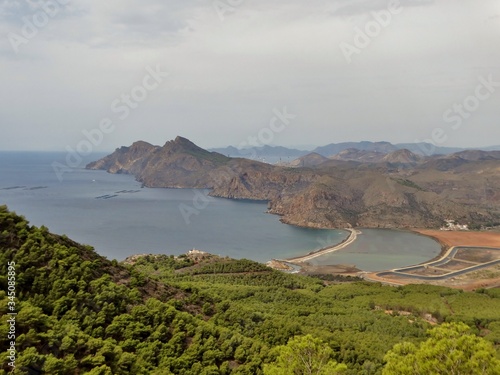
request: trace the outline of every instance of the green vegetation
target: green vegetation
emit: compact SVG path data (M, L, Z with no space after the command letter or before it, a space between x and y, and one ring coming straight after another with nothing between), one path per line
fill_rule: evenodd
M332 283L317 278L281 273L249 260L234 260L212 256L199 258L187 256L147 256L139 258L135 264L123 264L100 257L91 247L78 244L65 237L52 234L45 227L37 228L0 205L0 371L0 375L10 371L6 339L9 327L5 316L9 307L7 291L8 262L14 262L16 273L16 374L223 374L307 374L307 369L294 366L306 353L316 373L371 374L387 374L406 374L390 367L394 358L401 354L400 346L419 359L419 350L428 350L427 331L432 327L428 321L431 316L439 322L464 323L471 327L466 342L484 347L486 359L498 354L491 349L500 347L500 293L496 290L481 290L474 294L436 286L416 285L394 288L358 281ZM453 332L436 337L431 330L431 338L444 343L454 342ZM433 358L439 358L440 352L433 352Z
M429 332L431 337L417 348L414 344L406 342L398 344L386 355L387 364L383 371L383 375L422 375L426 374L445 375L452 374L461 375L493 375L500 374L500 361L496 356L495 349L491 343L469 332L469 327L462 323L446 323L441 326L433 329Z
M279 346L274 350L278 354L276 361L270 364L264 364L264 375L299 375L304 374L333 375L342 373L348 368L343 364L339 364L332 358L333 350L322 341L310 335L302 336L291 338L287 345Z
M484 230L488 228L497 228L500 226L500 222L496 222L490 221L492 222L487 222L482 224L480 223L473 223L469 224L469 229L474 230Z
M186 153L191 155L199 159L206 160L210 161L217 165L224 164L231 160L232 159L226 156L215 152L211 152L201 149L196 149L192 148L194 149L186 149Z
M391 179L404 186L410 187L416 189L420 191L427 191L412 181L407 179L393 178L391 178Z

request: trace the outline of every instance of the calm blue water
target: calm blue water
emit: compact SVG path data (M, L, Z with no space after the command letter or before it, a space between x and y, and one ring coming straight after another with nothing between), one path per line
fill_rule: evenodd
M24 153L0 152L0 204L7 204L10 209L26 217L33 224L47 226L53 233L64 234L79 242L92 245L98 253L112 259L122 260L128 256L139 253L149 253L180 254L194 248L235 258L246 258L262 262L272 259L298 256L342 241L347 235L347 231L305 229L282 224L277 216L266 214L267 204L260 202L238 201L208 197L205 191L197 191L190 189L144 189L131 175L114 175L101 171L91 171L83 169L85 163L105 156L100 154L89 157L69 173L64 173L62 181L58 179L51 165L55 160L64 163L66 153ZM441 247L431 239L408 232L372 229L364 231L353 244L340 251L317 258L311 263L322 264L353 264L362 270L372 271L394 268L424 262L436 256ZM186 221L180 210L193 212Z
M340 230L315 230L298 228L282 224L277 216L266 214L267 204L259 202L237 201L207 197L206 192L187 189L145 189L129 175L112 175L102 171L91 171L83 169L85 162L97 159L104 155L93 155L70 173L64 173L62 183L57 177L51 165L55 160L64 163L65 153L0 153L0 204L7 204L10 209L26 217L33 224L46 226L54 233L65 234L76 241L94 246L97 252L109 258L121 260L130 255L140 253L154 253L181 254L193 248L236 258L246 258L263 262L273 258L292 257L323 247L327 244L340 242L348 233ZM187 222L181 212L180 207L196 209ZM192 200L197 197L196 206Z

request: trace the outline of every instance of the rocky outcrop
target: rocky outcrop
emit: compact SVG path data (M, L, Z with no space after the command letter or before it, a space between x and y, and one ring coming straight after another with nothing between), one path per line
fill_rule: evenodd
M178 137L174 140L167 142L163 147L155 146L142 141L136 142L131 147L121 147L112 154L102 159L87 165L87 169L103 169L111 173L126 173L133 174L137 180L149 187L184 188L213 188L215 177L210 173L232 159L215 152L206 151L185 138Z
M390 153L383 157L380 161L393 164L397 164L408 165L406 164L414 165L421 161L424 158L406 149L402 149Z
M116 149L114 153L94 162L89 163L86 167L88 169L102 169L106 170L110 173L139 173L143 170L145 166L143 163L147 156L159 148L143 141L137 141L129 147L123 147Z

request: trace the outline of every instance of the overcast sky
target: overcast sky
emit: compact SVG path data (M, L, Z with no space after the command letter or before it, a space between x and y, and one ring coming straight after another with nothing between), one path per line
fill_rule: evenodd
M404 0L398 5L392 1L366 0L220 0L0 0L0 150L64 150L67 146L75 148L86 138L82 132L98 128L104 120L107 133L94 139L94 151L105 151L140 140L162 145L177 135L185 136L204 148L241 144L256 136L257 142L288 146L323 145L334 142L370 140L374 141L411 142L433 138L441 146L486 146L500 143L500 0ZM276 110L282 112L286 106L289 118L286 125L274 120ZM151 69L170 73L151 76ZM127 103L123 94L132 96Z

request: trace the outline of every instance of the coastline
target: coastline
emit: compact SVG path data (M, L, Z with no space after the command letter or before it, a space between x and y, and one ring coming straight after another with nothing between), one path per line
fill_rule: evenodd
M425 262L421 263L422 264L428 263L431 262L436 261L444 257L445 255L453 246L443 240L443 239L436 235L423 233L425 229L415 228L411 228L413 229L409 229L409 231L418 235L433 239L434 240L441 245L441 250L438 255L437 255L433 258Z

